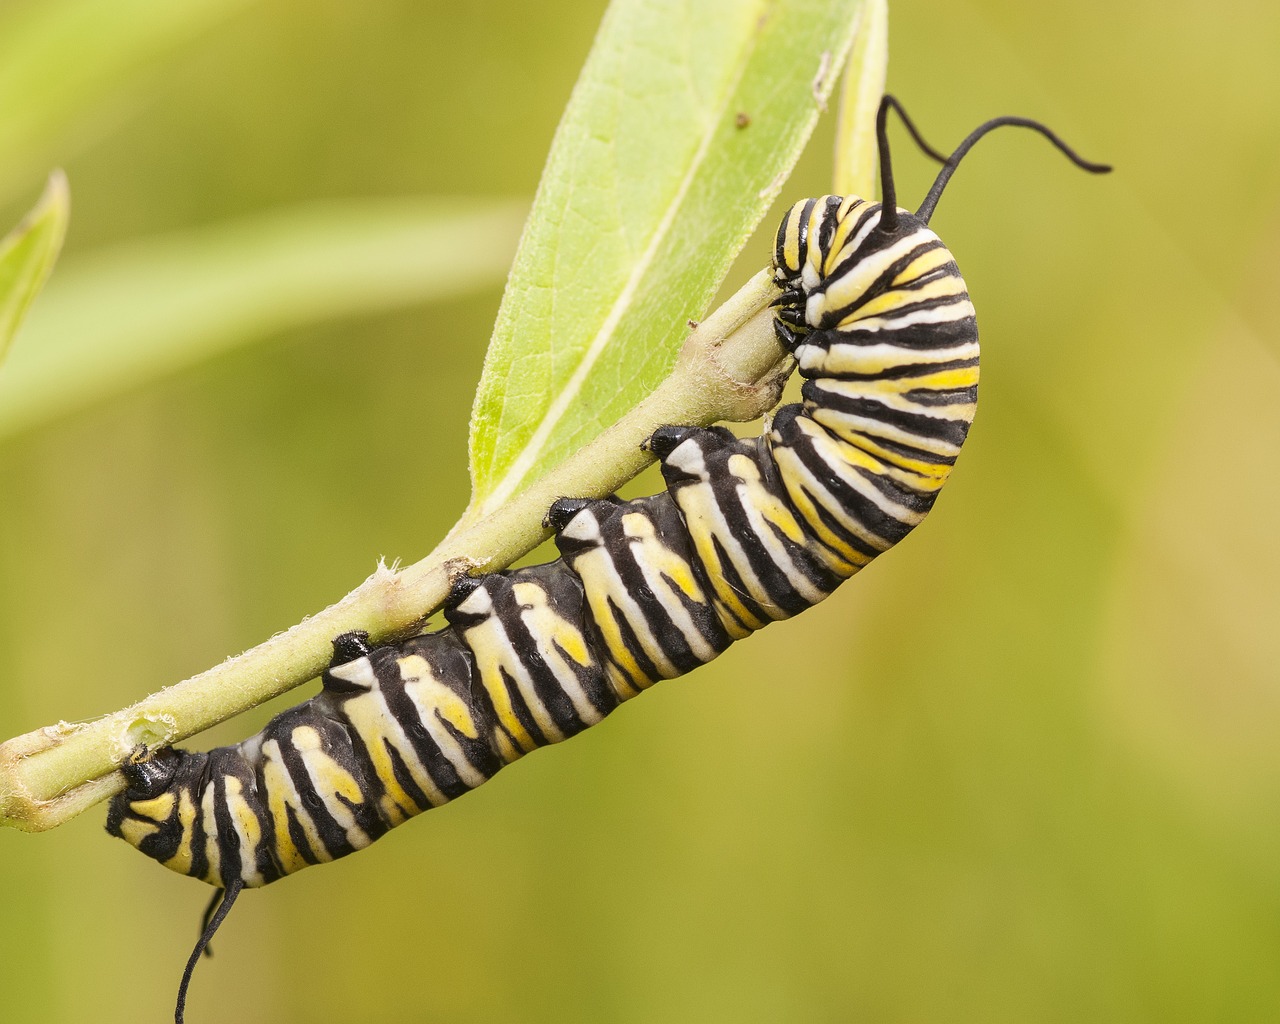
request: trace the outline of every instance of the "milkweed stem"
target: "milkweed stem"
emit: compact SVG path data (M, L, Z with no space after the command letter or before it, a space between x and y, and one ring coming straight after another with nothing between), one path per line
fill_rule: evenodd
M427 557L396 572L383 565L342 600L241 655L154 694L125 709L87 723L59 723L0 743L0 823L30 832L51 829L125 788L117 767L140 745L155 747L176 743L279 695L317 676L329 662L333 637L360 628L377 644L412 634L442 604L457 576L499 570L528 552L549 535L542 521L548 507L559 496L599 497L611 493L653 460L640 446L658 426L752 420L776 405L792 363L774 336L769 302L778 294L768 272L761 272L691 333L671 374L656 390L601 435L482 520L457 525Z

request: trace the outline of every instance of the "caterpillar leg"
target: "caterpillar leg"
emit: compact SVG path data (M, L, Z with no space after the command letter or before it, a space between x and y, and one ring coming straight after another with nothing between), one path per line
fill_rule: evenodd
M643 447L665 462L674 450L690 439L698 439L701 443L711 447L719 447L737 440L736 436L730 431L721 427L704 428L695 426L669 425L658 428L645 443Z
M369 643L369 633L363 630L354 630L340 634L332 640L333 656L329 667L333 668L368 655L373 649Z
M180 757L172 748L162 748L156 751L149 750L144 744L133 750L129 760L119 769L129 784L128 791L140 800L153 799L165 791L174 779Z
M575 517L594 503L592 499L574 498L560 498L552 503L544 520L544 525L554 530L557 534L562 533Z

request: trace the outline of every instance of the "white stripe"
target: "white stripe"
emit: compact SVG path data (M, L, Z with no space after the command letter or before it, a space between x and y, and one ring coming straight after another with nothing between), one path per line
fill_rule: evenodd
M623 618L631 627L643 650L663 677L671 678L679 674L675 665L670 661L665 652L655 640L649 624L639 606L632 597L609 552L602 546L599 550L598 566L592 566L592 574L608 581L606 593ZM643 559L638 559L643 572ZM625 641L620 638L619 642L625 645Z
M493 633L490 642L498 645L503 656L498 660L498 665L507 669L507 673L515 682L519 692L540 730L549 742L558 742L565 738L549 712L538 697L534 683L500 619L493 614L484 625ZM500 673L495 685L506 686Z
M372 668L369 658L365 656L353 661L331 668L328 672L334 677L371 690L377 687L377 678Z
M849 321L851 325L856 324L856 330L864 331L892 330L924 323L942 323L953 322L975 314L971 301L967 299L961 302L951 303L944 306L919 309L900 315L879 316ZM840 330L845 329L842 323Z
M264 759L274 761L286 787L284 803L293 809L301 827L308 846L315 857L322 862L328 862L334 859L323 842L318 828L308 811L285 762L277 740L272 739L263 745ZM270 803L268 799L266 804L270 810Z
M817 378L826 374L849 373L874 373L898 365L939 363L977 358L980 352L977 342L965 343L948 348L932 348L919 350L884 342L862 344L851 342L834 342L825 347L814 344L806 344L798 348L796 354L801 372L810 377ZM856 336L857 330L839 333Z

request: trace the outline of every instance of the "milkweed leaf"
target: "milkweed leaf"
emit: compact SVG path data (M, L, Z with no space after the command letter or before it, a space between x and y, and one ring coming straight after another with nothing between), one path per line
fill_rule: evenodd
M701 317L737 253L779 192L829 96L850 44L861 0L710 0L696 4L617 0L610 6L557 133L499 312L473 411L470 446L473 498L465 523L491 511L617 419L670 371L689 319Z

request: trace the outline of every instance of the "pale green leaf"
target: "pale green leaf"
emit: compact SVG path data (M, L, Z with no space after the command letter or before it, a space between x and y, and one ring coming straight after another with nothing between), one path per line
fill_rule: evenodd
M888 59L888 0L865 0L858 17L858 25L846 67L837 123L833 180L835 194L858 196L869 199L875 197L878 156L875 126L879 102L885 91Z
M61 171L55 171L50 177L44 192L34 208L10 234L0 241L0 364L3 360L31 304L44 285L56 261L64 239L69 212L69 194L66 179Z
M556 136L496 324L473 413L471 440L472 518L492 509L618 418L670 370L689 319L701 317L732 261L779 192L824 105L849 47L860 0L708 0L698 3L617 0L611 5Z
M173 237L137 242L97 253L64 268L30 322L0 378L0 437L247 341L307 322L446 297L500 282L507 271L526 205L507 201L439 201L408 199L314 204Z
M186 42L253 0L36 0L0 7L0 201L36 164L45 162L47 149L69 131L91 135L122 99L128 89L159 57Z

